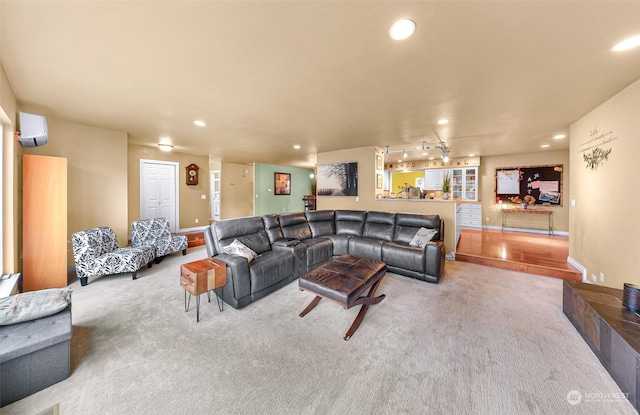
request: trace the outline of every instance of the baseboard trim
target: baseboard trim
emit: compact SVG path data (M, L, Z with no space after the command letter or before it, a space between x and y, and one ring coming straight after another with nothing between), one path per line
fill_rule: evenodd
M587 269L577 261L571 257L569 255L567 258L567 262L575 268L581 273L582 277L582 282L587 283L593 283L587 279Z
M545 235L549 233L549 231L545 229L519 228L515 228L509 227L502 228L501 226L494 226L484 225L482 229L492 230L496 230L501 231L501 230L513 232L533 233L538 234L545 234ZM553 235L558 236L569 236L569 233L566 231L561 231L553 230Z
M204 226L194 227L186 228L182 228L177 232L195 232L203 230L207 228L208 226L206 225Z

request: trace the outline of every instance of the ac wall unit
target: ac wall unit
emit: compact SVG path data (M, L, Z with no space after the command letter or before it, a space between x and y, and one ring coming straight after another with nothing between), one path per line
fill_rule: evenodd
M23 112L19 112L19 141L23 147L32 147L45 145L48 141L48 128L46 118L41 115L32 114Z

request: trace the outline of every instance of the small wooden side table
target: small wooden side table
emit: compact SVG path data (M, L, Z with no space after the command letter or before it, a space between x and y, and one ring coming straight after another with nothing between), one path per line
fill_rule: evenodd
M185 289L185 312L189 311L190 299L192 294L196 296L197 310L197 322L199 322L199 307L200 303L199 298L200 294L207 293L210 303L210 291L213 290L217 298L219 310L223 311L223 294L220 288L226 284L226 265L221 261L211 258L207 258L181 265L180 285ZM187 292L189 292L189 303L187 303ZM217 294L219 289L220 295Z

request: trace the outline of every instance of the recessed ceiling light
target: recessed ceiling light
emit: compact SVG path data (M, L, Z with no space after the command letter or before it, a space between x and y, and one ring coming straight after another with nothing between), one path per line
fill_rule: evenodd
M541 148L547 148L551 146L548 144L543 144L542 143Z
M206 124L204 121L199 120L195 120L194 123L197 126L203 127L207 125Z
M302 147L299 145L294 145L293 148L295 149L299 149Z
M631 37L624 40L616 44L611 50L612 51L617 52L624 51L640 46L640 35L636 35L636 36Z
M162 143L158 144L159 149L166 152L171 151L174 146L170 144L165 143Z
M436 122L440 125L445 125L449 123L451 121L448 119L441 119Z
M560 134L556 135L552 138L557 139L562 139L566 137L567 136L563 134Z
M472 153L473 154L469 154L468 157L473 157L476 155Z
M414 32L416 27L415 23L411 20L407 19L403 19L395 22L392 26L389 31L389 35L392 39L397 40L403 40L411 36Z

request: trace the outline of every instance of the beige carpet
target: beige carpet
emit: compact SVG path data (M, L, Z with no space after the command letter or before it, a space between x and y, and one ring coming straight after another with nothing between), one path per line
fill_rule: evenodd
M202 295L201 321L196 324L194 300L190 312L184 313L183 292L179 285L179 265L206 256L204 247L190 248L188 256L173 255L149 270L140 271L138 281L123 275L93 279L85 288L74 282L73 303L72 377L0 410L3 415L35 415L59 402L61 415L118 414L630 414L637 413L602 366L562 312L561 280L464 263L447 261L445 278L436 285L388 273L378 292L387 298L371 308L360 328L347 343L342 338L360 308L345 310L325 299L303 319L297 316L313 296L297 289L297 281L239 311L227 305L222 313ZM583 401L572 406L566 396L572 391L580 392Z

